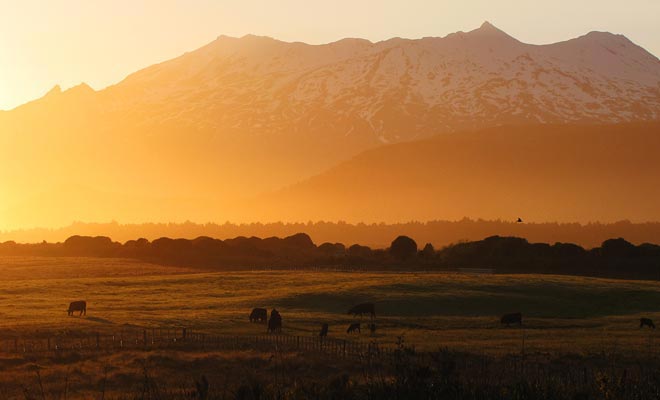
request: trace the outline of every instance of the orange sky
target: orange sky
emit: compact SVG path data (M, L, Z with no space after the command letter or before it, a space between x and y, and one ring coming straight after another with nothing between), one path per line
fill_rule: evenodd
M454 31L474 29L487 19L519 40L531 43L545 43L563 40L594 30L603 30L623 34L655 54L660 54L660 0L584 0L580 1L558 0L541 3L524 0L464 0L460 1L424 0L357 2L353 0L318 1L302 0L260 1L248 0L181 0L103 1L73 0L51 1L21 0L0 0L0 109L9 109L42 95L57 83L66 88L84 81L97 89L116 83L131 72L201 46L221 34L240 36L250 33L271 36L282 40L315 43L327 42L346 37L361 37L373 40L380 40L396 36L415 38L426 36L443 36Z

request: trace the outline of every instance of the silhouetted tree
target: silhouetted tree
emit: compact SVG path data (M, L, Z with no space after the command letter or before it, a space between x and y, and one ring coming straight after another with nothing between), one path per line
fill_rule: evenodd
M345 255L346 251L345 246L341 243L329 243L328 242L321 244L318 248L319 252L321 252L324 256L329 257L341 257Z
M637 252L637 248L631 243L621 238L611 239L604 241L601 247L601 255L608 258L619 258L632 257L636 256Z
M396 258L402 260L408 259L413 256L417 253L417 246L416 242L412 239L406 236L399 236L391 243L390 250L390 254Z
M357 245L359 244L355 244L351 246L350 246L347 251L347 255L352 258L368 258L372 256L372 249L367 246Z
M424 248L420 252L420 256L426 259L431 259L435 255L435 251L434 247L431 243L427 243Z
M72 255L106 256L112 255L117 249L121 248L121 243L113 242L109 237L99 236L95 237L81 236L76 235L69 238L64 242L64 248L66 252ZM43 244L46 244L44 240Z

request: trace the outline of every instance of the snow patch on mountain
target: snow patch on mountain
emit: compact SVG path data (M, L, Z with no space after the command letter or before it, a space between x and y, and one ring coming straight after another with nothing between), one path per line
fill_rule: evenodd
M451 34L445 37L414 40L397 38L375 43L360 39L346 39L323 45L283 42L271 38L249 35L239 38L222 36L208 45L177 58L139 71L118 84L99 93L108 110L137 114L136 110L146 110L144 124L157 124L172 120L201 129L216 131L213 135L315 135L322 136L363 135L375 143L392 142L431 135L440 132L519 122L617 122L660 119L660 60L623 36L600 32L592 32L575 39L548 45L532 45L521 42L487 22L476 30Z

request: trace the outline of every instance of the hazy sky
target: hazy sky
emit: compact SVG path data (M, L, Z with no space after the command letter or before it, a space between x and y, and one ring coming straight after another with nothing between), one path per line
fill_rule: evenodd
M220 35L241 36L249 33L271 36L282 40L322 43L346 37L361 37L375 41L397 36L411 38L442 36L455 31L475 29L486 19L523 42L539 44L565 40L595 30L600 30L623 34L656 55L660 55L660 0L547 0L542 2L530 0L390 0L370 1L348 0L319 1L309 0L108 0L0 0L0 109L9 109L42 95L57 83L66 88L84 81L96 89L118 82L131 72L204 45Z

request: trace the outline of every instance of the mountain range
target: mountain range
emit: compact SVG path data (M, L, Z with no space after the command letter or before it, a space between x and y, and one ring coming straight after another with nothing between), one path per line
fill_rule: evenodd
M504 208L479 208L478 202L455 212L438 206L434 198L463 199L435 191L414 195L417 213L402 212L409 204L393 198L373 209L351 212L348 203L331 213L308 211L308 206L280 211L275 203L292 205L287 196L301 196L311 202L310 191L337 193L328 176L375 157L372 174L390 167L387 152L426 151L423 155L408 154L413 165L429 160L425 179L434 180L433 168L474 168L483 178L490 168L482 156L468 165L452 156L466 152L464 140L477 137L493 147L540 133L542 142L552 146L553 131L559 131L563 145L570 146L570 134L593 140L596 149L605 146L599 134L605 124L623 124L613 130L627 138L630 128L656 145L657 125L634 123L660 120L660 60L623 36L598 31L555 44L533 45L520 42L486 22L480 28L443 37L412 40L397 38L375 43L360 39L346 39L323 45L291 43L250 35L240 38L222 36L202 48L132 74L117 84L97 92L85 84L63 91L57 86L42 98L0 114L0 187L9 206L2 216L6 226L65 225L74 220L109 220L154 221L192 219L197 220L335 218L397 220L404 218L439 218L502 215ZM523 211L540 218L610 219L626 212L581 208L565 213L534 211L531 205ZM520 164L520 169L547 168L552 163L549 150L539 156L550 164ZM511 127L514 136L500 142L494 138L507 136L504 126ZM635 218L659 218L640 209ZM571 191L580 189L577 183L567 184ZM395 193L405 193L402 187L391 187ZM634 149L648 150L636 141Z

